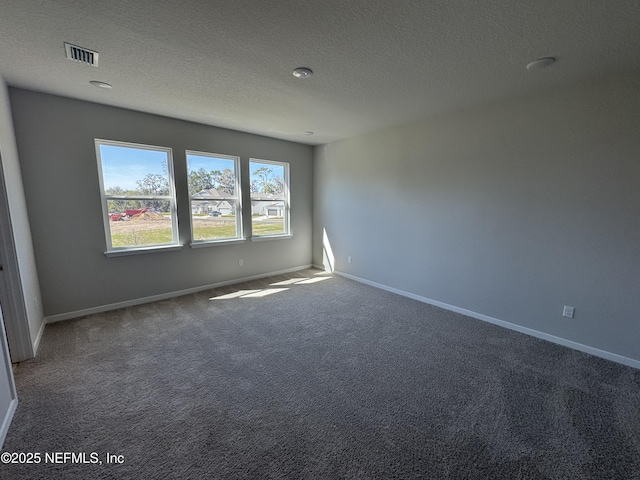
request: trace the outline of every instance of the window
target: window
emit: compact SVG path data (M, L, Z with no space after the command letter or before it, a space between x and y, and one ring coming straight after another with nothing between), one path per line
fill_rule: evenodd
M239 157L187 151L188 184L191 208L192 239L194 243L201 243L234 240L238 240L242 238L241 202L239 174Z
M286 236L290 235L289 218L289 164L285 163L265 160L250 159L251 199L252 221L252 237L267 237Z
M96 145L107 247L107 253L146 250L162 246L178 246L178 237L172 155L172 150L168 148L102 140L96 139Z

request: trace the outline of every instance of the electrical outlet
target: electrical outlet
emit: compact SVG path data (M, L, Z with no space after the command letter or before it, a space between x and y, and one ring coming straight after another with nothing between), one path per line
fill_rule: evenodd
M352 257L350 256L348 256L347 261L348 259L348 263L352 263Z
M243 266L244 264L244 263L243 259L239 259L238 264L239 266Z
M572 318L574 318L575 308L570 306L566 306L565 304L563 311L563 317Z

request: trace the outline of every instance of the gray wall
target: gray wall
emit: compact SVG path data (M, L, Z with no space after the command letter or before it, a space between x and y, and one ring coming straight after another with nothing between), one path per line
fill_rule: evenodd
M60 315L117 303L311 264L312 147L304 145L121 109L17 89L9 89L17 141L40 281L45 315ZM99 138L169 147L173 148L180 236L183 243L189 239L189 207L186 177L185 149L241 156L243 187L248 188L248 158L255 157L290 163L292 239L193 249L186 245L179 251L107 258L94 143L94 138ZM238 267L238 259L244 259L244 267Z
M12 358L14 362L25 360L32 356L44 326L41 297L27 209L10 107L8 90L4 82L0 77L0 235L2 242L0 249L0 259L4 267L0 275L0 298L4 312L7 333L9 337Z
M621 74L451 114L447 116L316 147L314 162L314 264L323 264L323 229L329 239L338 271L507 322L640 361L640 74ZM574 320L561 316L564 304L577 307Z

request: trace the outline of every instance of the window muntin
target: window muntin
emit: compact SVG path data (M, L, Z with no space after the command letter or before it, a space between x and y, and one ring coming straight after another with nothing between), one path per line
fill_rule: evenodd
M252 237L273 237L290 235L289 173L289 163L257 159L250 159L252 230Z
M132 250L142 250L162 246L178 246L178 235L172 154L169 148L95 139L107 248L107 252L114 252Z
M241 206L239 157L208 153L189 151L186 152L190 201L192 239L193 243L216 242L242 239L242 211Z

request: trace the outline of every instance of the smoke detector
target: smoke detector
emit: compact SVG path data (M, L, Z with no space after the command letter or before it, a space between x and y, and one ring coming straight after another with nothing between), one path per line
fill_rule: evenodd
M556 57L544 57L535 60L526 65L527 70L532 70L541 69L547 67L551 65L556 61Z
M67 58L84 64L93 66L98 67L98 52L90 50L86 48L66 43L64 43Z
M312 70L306 67L298 67L293 70L293 74L296 78L305 79L311 77L313 73Z

